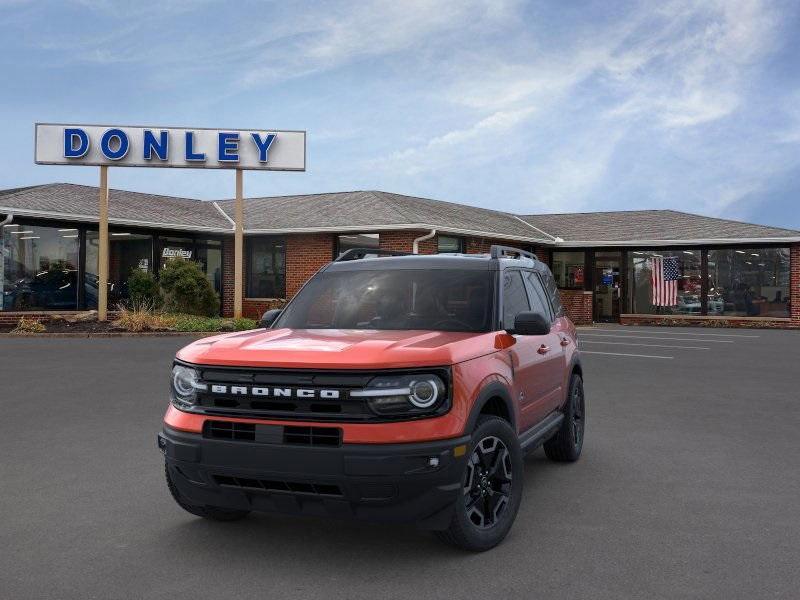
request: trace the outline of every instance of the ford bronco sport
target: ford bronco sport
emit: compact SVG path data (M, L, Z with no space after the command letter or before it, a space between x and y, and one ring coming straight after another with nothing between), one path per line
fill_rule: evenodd
M564 314L550 269L528 252L494 245L489 255L411 255L364 249L352 249L316 273L282 311L265 312L261 329L201 339L178 351L172 371L170 404L157 442L165 457L167 486L178 504L192 514L216 520L236 520L253 510L415 523L459 547L480 552L497 545L510 530L522 498L524 477L523 454L541 445L552 461L576 461L581 454L585 419L582 374L574 326Z

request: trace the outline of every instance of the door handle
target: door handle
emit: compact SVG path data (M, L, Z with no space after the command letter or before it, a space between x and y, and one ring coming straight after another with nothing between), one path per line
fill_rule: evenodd
M568 346L569 344L570 343L568 338L564 337L565 338L561 338L560 344L562 345L560 346Z
M537 352L540 354L545 354L550 351L550 347L546 345L542 344L538 349Z

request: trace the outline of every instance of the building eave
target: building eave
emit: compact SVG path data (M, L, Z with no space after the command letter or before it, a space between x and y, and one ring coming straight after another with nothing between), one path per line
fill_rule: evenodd
M115 218L109 216L109 224L116 225L146 227L168 230L179 230L214 233L231 233L231 229L189 224L179 224ZM35 210L6 207L0 206L0 212L12 214L18 216L70 221L98 223L98 216Z
M553 246L566 248L581 247L614 247L619 246L623 247L652 246L696 246L730 244L738 245L762 243L795 243L800 242L800 236L786 236L788 237L718 238L684 239L654 240L650 239L634 240L566 240L559 242L550 242Z

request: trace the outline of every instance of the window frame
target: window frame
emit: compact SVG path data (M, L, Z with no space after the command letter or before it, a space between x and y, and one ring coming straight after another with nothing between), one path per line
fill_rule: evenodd
M243 297L248 300L277 299L286 299L286 271L288 251L286 237L279 235L258 235L256 236L246 236L243 260L245 261L243 288ZM250 258L253 244L260 240L266 240L282 241L284 250L283 271L283 286L282 295L273 297L267 297L250 294L250 285L252 281L252 267Z

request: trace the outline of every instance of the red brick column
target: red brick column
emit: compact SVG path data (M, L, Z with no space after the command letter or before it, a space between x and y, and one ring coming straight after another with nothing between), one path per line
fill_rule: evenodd
M800 326L800 244L794 244L790 250L790 301L792 326Z
M300 234L286 236L286 262L285 266L286 280L286 298L288 299L294 296L303 284L315 274L320 268L329 263L333 259L334 245L334 234Z
M221 314L225 317L233 317L235 275L234 270L235 265L234 252L234 238L232 236L223 238L223 258L222 275Z
M568 290L564 289L559 291L562 304L569 318L577 325L586 325L593 323L593 293L580 290Z

